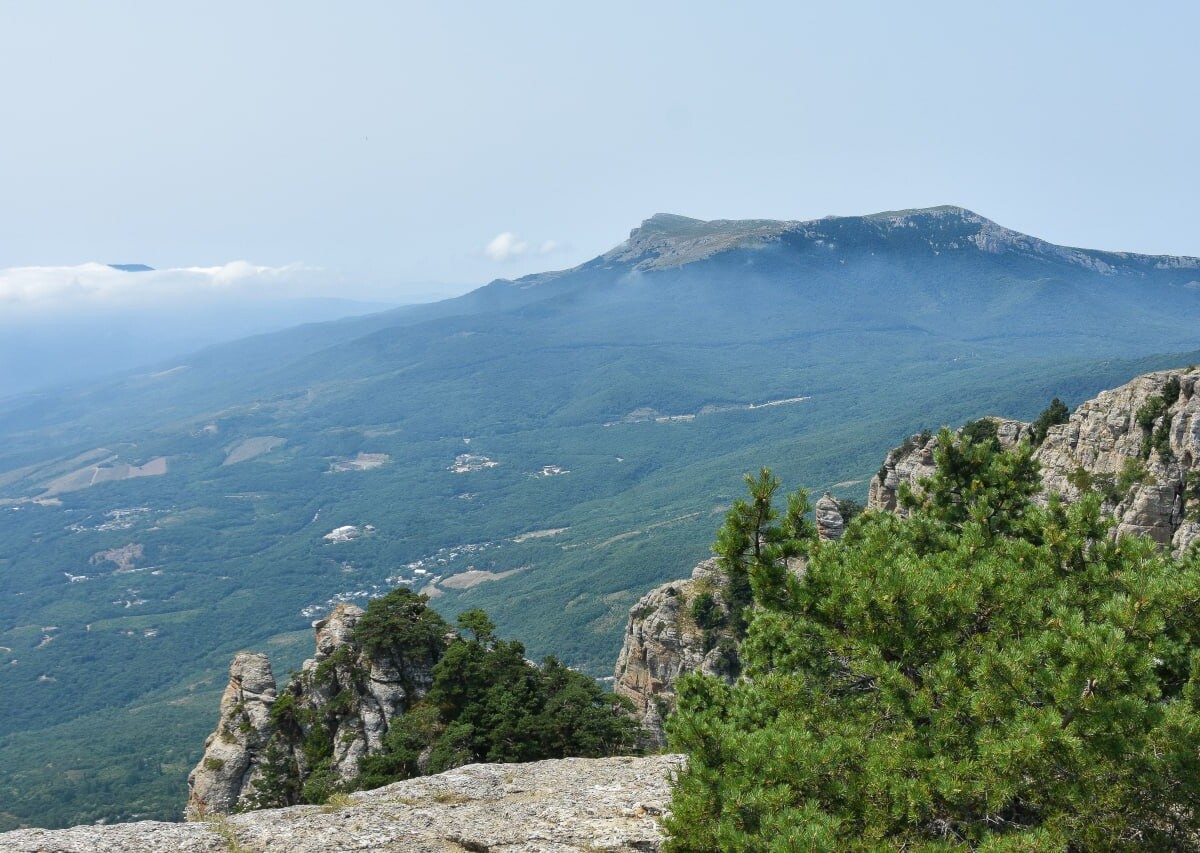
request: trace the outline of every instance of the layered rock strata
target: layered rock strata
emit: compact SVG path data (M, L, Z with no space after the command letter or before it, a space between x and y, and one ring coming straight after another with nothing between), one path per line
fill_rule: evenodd
M844 522L836 499L829 492L825 492L815 505L814 510L815 521L819 538L823 540L839 540L844 532Z

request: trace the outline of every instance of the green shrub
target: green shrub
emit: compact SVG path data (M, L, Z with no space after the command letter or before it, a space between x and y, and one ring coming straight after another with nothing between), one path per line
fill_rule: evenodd
M1068 407L1059 398L1055 397L1047 408L1042 411L1031 427L1033 445L1038 446L1043 443L1051 426L1068 423L1070 413Z
M983 418L967 422L961 429L959 433L963 440L975 444L985 444L995 449L999 449L998 428L998 422L991 418Z
M690 614L697 626L703 629L714 629L720 627L724 622L725 615L719 603L710 591L702 591L692 599L690 607Z
M1177 401L1181 391L1180 383L1177 377L1172 376L1164 385L1162 392L1149 398L1138 410L1135 415L1135 421L1143 431L1143 438L1140 455L1144 459L1148 459L1151 451L1156 449L1165 462L1171 458L1171 454L1169 441L1172 418L1168 410Z

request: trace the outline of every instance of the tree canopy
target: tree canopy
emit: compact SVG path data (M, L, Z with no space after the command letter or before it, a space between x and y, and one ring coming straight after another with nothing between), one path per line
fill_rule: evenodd
M523 643L496 638L495 627L484 611L476 608L460 614L457 621L459 631L433 669L433 682L428 694L388 730L382 752L362 758L357 787L369 788L423 773L434 773L474 761L502 762L525 761L572 756L598 757L634 750L637 726L628 712L628 702L602 690L594 679L575 671L549 656L538 667L526 659Z
M1032 503L1038 470L1026 447L1013 453L941 432L936 475L908 502L909 517L869 511L854 521L841 541L815 543L804 576L784 573L781 590L755 587L755 602L742 654L745 677L735 685L692 674L678 682L679 711L667 724L672 748L690 753L689 766L678 778L668 826L671 851L857 849L938 850L1193 849L1200 827L1200 571L1196 555L1174 560L1143 538L1112 538L1097 495L1072 505Z

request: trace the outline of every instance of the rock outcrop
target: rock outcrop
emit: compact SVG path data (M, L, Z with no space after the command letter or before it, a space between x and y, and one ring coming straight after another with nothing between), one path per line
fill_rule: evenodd
M189 795L186 813L189 819L199 819L214 813L223 814L232 811L238 802L252 793L252 784L256 776L258 754L269 738L270 709L277 695L276 684L267 655L241 651L236 655L230 667L230 679L220 702L220 717L216 730L206 739L203 758L188 776Z
M829 492L825 492L815 505L814 510L815 521L819 538L823 540L836 540L840 539L844 531L845 524L836 499Z
M28 829L0 834L0 849L14 853L95 853L156 853L166 850L200 853L235 850L263 853L331 853L363 851L530 853L557 851L658 851L663 843L659 820L670 804L669 777L683 765L683 755L656 755L636 758L565 759L519 764L476 764L351 795L335 804L254 811L196 823L146 822L56 830Z
M1149 373L1080 405L1065 424L1051 426L1035 455L1041 466L1043 488L1039 501L1054 491L1072 502L1087 488L1104 495L1104 509L1116 519L1116 534L1144 534L1180 553L1200 536L1200 371L1189 369ZM615 670L614 691L632 700L651 744L663 744L662 721L675 705L674 681L682 674L694 671L734 679L738 673L736 636L727 627L715 634L698 626L692 604L702 591L710 593L728 618L724 577L714 559L697 565L691 579L668 583L652 590L631 609L623 646ZM926 432L912 436L890 453L869 487L868 508L906 514L898 502L901 483L918 492L920 482L935 472L936 435ZM827 493L814 506L818 534L822 540L839 539L845 527L835 498ZM988 418L995 426L995 437L1004 450L1034 437L1033 425L1014 419Z
M1075 501L1086 491L1097 491L1103 496L1104 510L1116 520L1116 535L1143 534L1180 554L1200 537L1200 372L1191 368L1149 373L1080 405L1065 424L1051 426L1034 456L1040 464L1043 487L1040 500L1055 492L1068 501ZM937 439L927 434L912 437L891 453L870 485L869 508L897 511L897 495L901 482L916 490L920 480L934 472L933 454ZM1020 421L998 420L998 439L1006 448L1032 436L1031 426Z
M630 609L623 645L614 670L614 692L631 700L644 733L644 745L651 748L665 748L664 720L676 707L674 684L681 675L692 672L719 677L732 684L740 672L739 643L728 595L728 579L715 558L698 563L689 579L669 582L650 591ZM845 524L836 498L827 491L814 507L818 538L827 541L841 538ZM788 559L788 569L801 575L806 565L805 558Z
M411 659L376 653L370 654L354 642L353 628L365 611L355 605L341 604L326 619L315 622L316 650L314 658L305 661L297 678L288 688L301 711L324 712L339 695L351 697L333 732L334 753L332 767L336 780L347 780L356 774L359 757L382 748L382 740L394 718L403 714L410 702L424 695L432 684L432 668L436 660L432 655Z
M391 722L428 691L438 650L416 649L402 655L366 650L355 640L354 627L365 611L355 605L339 604L327 618L314 622L316 652L281 692L277 690L266 655L239 652L232 663L230 683L223 696L217 729L207 740L204 756L188 777L189 795L185 815L191 821L256 805L297 801L283 793L262 790L271 773L283 768L297 791L314 772L322 772L332 785L356 776L360 757L380 750ZM333 744L328 767L313 768L303 742L320 726L320 736ZM287 714L271 713L277 703L287 703Z
M920 481L933 475L936 469L933 453L937 446L936 436L928 430L909 437L898 447L889 452L879 471L869 484L867 508L893 512L903 517L907 515L907 510L899 504L899 490L902 483L907 484L910 489L916 490ZM1016 420L990 417L985 419L996 423L996 437L1002 449L1011 450L1023 440L1032 438L1031 424Z
M736 638L729 624L728 582L715 559L709 559L696 566L690 579L670 582L651 590L631 608L623 645L614 672L614 693L630 699L647 736L648 745L660 747L666 743L662 722L675 705L674 681L683 673L698 672L721 677L732 682L739 670Z

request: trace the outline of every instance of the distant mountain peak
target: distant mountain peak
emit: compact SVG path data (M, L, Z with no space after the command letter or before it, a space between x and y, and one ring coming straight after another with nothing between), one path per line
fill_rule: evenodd
M636 231L674 231L684 228L706 224L703 220L670 213L660 212L643 221Z
M985 219L969 209L954 205L940 205L927 208L914 208L891 211L884 211L863 216L862 218L869 220L901 218L957 216L972 221Z
M669 213L657 213L630 232L630 238L600 258L605 262L634 262L636 268L644 270L678 266L700 260L728 249L753 247L778 238L781 233L793 227L798 223L775 220L715 220L707 221Z
M136 263L131 263L127 264L107 264L108 267L115 270L127 272L141 272L154 271L153 267L144 264Z
M1200 258L1143 255L1060 246L1005 227L964 207L942 204L934 207L887 211L860 216L830 216L805 222L756 219L707 221L669 213L657 213L632 230L628 239L598 259L601 264L628 263L637 271L678 267L734 249L758 249L779 241L785 235L830 247L843 244L848 231L856 231L855 242L862 246L864 240L876 251L887 251L896 245L892 239L899 232L910 238L926 231L922 243L932 253L975 251L991 254L1011 253L1068 263L1108 275L1122 269L1142 269L1146 267L1200 269Z

